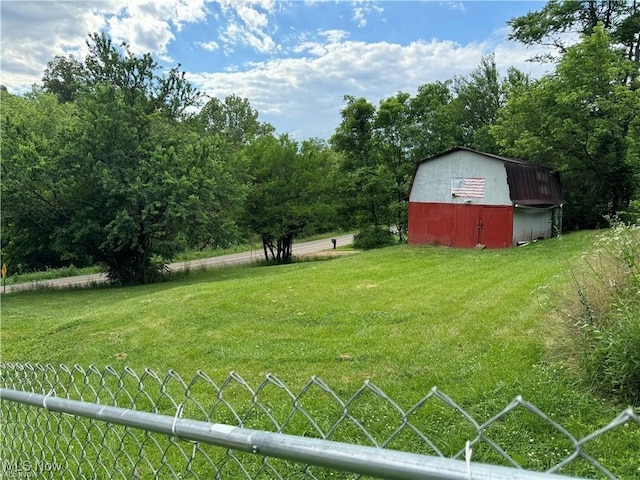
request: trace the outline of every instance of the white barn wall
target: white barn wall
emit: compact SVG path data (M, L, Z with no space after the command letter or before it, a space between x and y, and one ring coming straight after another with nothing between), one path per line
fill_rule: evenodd
M506 172L503 162L472 152L464 151L456 151L443 156L422 162L418 167L408 201L413 202L465 204L469 199L473 204L512 206L507 179ZM481 199L477 198L471 199L451 196L451 180L455 177L486 178L485 196Z
M550 238L552 235L552 219L553 209L526 208L520 207L516 207L513 213L513 243L524 241L529 242L541 237L544 238Z

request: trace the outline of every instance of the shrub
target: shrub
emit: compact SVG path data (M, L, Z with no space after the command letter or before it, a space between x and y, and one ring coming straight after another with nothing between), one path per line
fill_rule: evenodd
M610 229L599 236L593 253L585 257L584 270L580 275L574 275L572 298L564 304L569 306L564 312L565 322L572 347L571 353L583 379L602 393L612 396L622 401L640 404L640 227L615 221Z
M627 209L623 211L618 212L618 215L622 221L633 224L634 223L640 225L640 200L634 200L630 202L630 203Z
M394 245L396 242L394 236L388 229L380 227L372 227L367 227L361 230L354 235L354 242L353 244L354 248L366 250L384 247Z

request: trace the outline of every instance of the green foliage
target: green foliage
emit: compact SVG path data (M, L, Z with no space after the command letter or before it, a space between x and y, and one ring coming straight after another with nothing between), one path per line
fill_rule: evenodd
M288 136L284 135L277 138L271 135L265 135L252 142L245 151L250 166L251 184L246 197L243 219L250 230L261 237L266 259L281 263L290 263L292 253L292 243L295 237L304 234L311 234L329 230L334 227L335 201L330 180L334 170L333 155L322 143L310 140L305 142L300 146Z
M342 155L342 176L338 181L338 188L342 203L341 216L359 229L374 226L393 225L402 239L407 227L407 196L409 184L416 162L427 157L458 145L492 152L496 151L495 141L489 131L503 102L503 88L493 56L482 57L481 65L468 76L447 81L421 85L415 97L403 92L382 100L377 108L364 98L345 96L346 105L341 112L342 120L331 139L332 147Z
M341 112L342 120L340 125L336 130L330 141L333 148L342 155L342 160L340 165L341 177L338 182L338 191L342 205L340 212L341 217L345 219L345 223L358 226L377 225L384 221L380 216L388 202L388 197L391 193L381 181L378 169L378 160L375 155L374 134L375 106L363 98L357 98L350 96L345 96L346 105Z
M2 106L1 136L2 174L2 236L3 260L11 263L15 272L31 271L37 268L63 266L69 259L79 266L86 266L92 260L82 255L75 255L71 247L57 245L53 232L70 217L59 189L69 181L64 171L63 158L67 151L64 139L73 136L78 124L75 108L72 104L58 104L55 95L31 93L24 97L19 97L2 90L0 99Z
M618 216L622 222L629 224L633 224L640 225L640 200L632 200L626 210L618 212Z
M48 63L42 79L44 92L55 94L60 103L72 102L86 85L86 79L83 70L83 65L76 59L70 55L66 57L62 56L56 56L53 60Z
M197 116L198 121L202 123L206 132L213 135L219 135L234 147L246 146L259 136L274 133L271 125L259 122L257 111L251 107L249 101L233 94L222 100L213 97L201 110Z
M382 185L389 189L388 212L385 216L384 220L395 225L401 239L407 228L407 204L406 199L407 189L413 170L413 163L410 158L411 146L411 127L412 123L410 98L409 94L400 92L394 97L381 101L379 106L374 124L376 129L375 138L376 151L379 156L381 167L378 172L388 179Z
M411 161L415 162L444 151L456 146L456 132L457 126L450 112L454 93L452 89L452 79L447 81L424 84L418 87L417 94L411 98L411 109L412 123L411 127L412 147Z
M482 57L480 64L468 77L457 78L454 84L454 88L456 95L450 106L451 115L456 126L454 133L457 145L472 148L491 153L497 153L494 139L489 133L490 126L494 123L499 109L502 104L502 93L501 82L495 62L494 55Z
M390 246L396 243L396 240L388 228L376 227L372 226L358 231L354 236L354 241L353 246L357 249L368 250Z
M563 313L572 348L568 350L580 369L580 375L586 383L592 385L603 394L610 395L622 401L640 405L640 227L616 222L610 229L601 234L595 245L595 251L585 258L584 271L574 277L574 288L569 298L564 301L565 309Z
M539 11L532 11L523 16L513 18L507 23L512 29L510 39L516 40L528 45L536 44L552 46L564 54L566 50L563 34L571 31L580 33L584 35L591 35L600 23L616 42L623 45L625 55L629 60L640 61L640 10L637 2L597 0L584 1L576 0L563 1L557 0L550 0ZM535 60L547 61L554 59L552 53L535 58Z
M565 226L569 228L594 226L602 223L602 216L626 209L638 190L638 173L640 169L640 121L635 112L640 111L640 92L628 79L638 75L638 65L623 58L611 46L611 40L602 27L597 27L591 35L584 37L582 43L569 48L557 67L556 73L529 85L518 82L511 88L507 105L499 111L497 123L490 130L504 153L536 163L547 164L560 171L567 204L565 210Z
M53 95L35 93L25 98L12 97L3 91L3 238L4 252L11 263L30 269L74 263L79 266L96 263L104 265L111 279L120 283L148 283L156 280L165 263L185 248L200 243L228 244L238 234L235 225L242 200L242 167L240 159L220 136L202 135L201 124L191 120L185 112L198 99L198 94L176 69L163 73L150 55L134 56L125 45L117 49L105 35L93 34L88 43L90 53L83 64L73 64L75 76L81 70L83 87L73 91L73 101L62 91L57 91L59 104ZM51 70L69 66L59 60ZM45 87L53 91L56 84L50 81Z

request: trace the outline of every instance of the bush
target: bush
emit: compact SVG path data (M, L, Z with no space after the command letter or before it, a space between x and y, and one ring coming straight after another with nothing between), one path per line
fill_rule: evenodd
M618 212L618 215L623 222L640 225L640 200L632 200L625 211Z
M354 235L354 242L353 244L354 248L366 250L385 247L393 245L396 243L394 236L388 229L379 227L368 227L361 230Z
M597 239L595 251L585 258L585 269L580 276L574 274L574 286L571 299L567 303L569 307L564 313L569 339L573 346L571 353L583 379L602 393L612 396L622 401L640 405L640 226L626 225L617 221Z

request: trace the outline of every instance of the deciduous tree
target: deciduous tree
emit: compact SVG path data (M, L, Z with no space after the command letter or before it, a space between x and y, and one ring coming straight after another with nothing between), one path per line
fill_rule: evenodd
M504 152L533 162L552 165L560 171L568 203L565 216L566 226L593 226L603 221L602 216L625 209L638 190L638 175L640 164L640 120L637 114L640 109L640 90L627 79L638 77L638 65L622 57L611 44L610 36L603 27L596 27L592 34L584 36L582 42L567 49L554 74L548 75L527 87L522 85L514 89L506 106L500 111L497 123L491 132Z
M75 57L69 55L67 56L56 56L52 61L48 62L42 80L42 85L45 92L51 93L56 95L60 103L70 102L74 100L81 91L86 82L86 77L84 67Z
M380 165L377 172L381 177L386 177L390 190L389 195L390 201L387 215L390 227L392 223L402 240L407 222L407 209L406 200L407 188L413 169L413 163L411 159L411 127L413 123L409 93L400 92L394 96L381 101L374 121L375 132L374 136L376 152Z
M15 239L40 237L59 261L92 261L104 264L113 280L125 283L147 283L153 281L164 264L196 238L223 238L241 204L241 190L227 157L230 148L224 138L201 135L196 123L189 120L188 109L198 100L198 94L176 67L165 74L149 54L135 56L124 46L116 47L106 35L93 34L89 40L89 54L83 66L84 86L73 102L58 105L53 96L37 94L18 101L36 113L31 119L17 113L17 109L3 110L3 134L5 127L10 141L3 145L3 198L23 199L9 213L6 233L15 248L9 250L12 255L28 257L39 244L17 246Z
M455 78L454 87L455 96L450 105L451 116L455 125L454 134L457 145L464 146L491 153L496 153L496 148L494 140L489 134L489 130L495 120L502 103L501 82L495 62L494 54L482 57L480 64L468 77Z
M304 232L313 233L322 230L331 225L331 220L334 216L334 198L331 185L327 180L331 177L333 163L331 153L326 147L314 141L304 141L301 147L287 135L276 136L266 135L259 138L248 147L247 154L250 164L251 184L247 194L244 219L249 228L261 237L266 260L270 260L279 263L291 262L293 239Z
M567 46L565 34L578 33L584 35L589 35L593 33L599 23L610 35L614 42L623 45L628 60L640 61L640 7L637 0L628 1L594 0L550 0L540 10L530 12L522 16L512 18L508 23L511 29L510 39L516 40L528 45L538 44L554 47L561 55L567 51ZM538 60L546 61L557 58L551 53L534 58Z
M330 141L334 149L342 155L342 176L339 186L340 194L343 201L342 216L349 221L351 227L364 228L362 227L385 225L392 220L389 216L388 206L393 198L393 182L389 181L386 169L379 162L380 157L375 145L374 137L376 112L376 107L364 98L357 98L346 95L345 99L347 103L341 112L342 120Z

